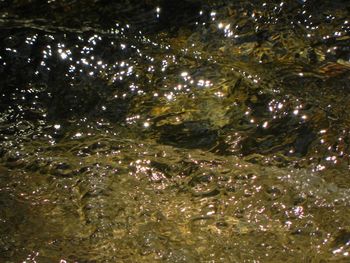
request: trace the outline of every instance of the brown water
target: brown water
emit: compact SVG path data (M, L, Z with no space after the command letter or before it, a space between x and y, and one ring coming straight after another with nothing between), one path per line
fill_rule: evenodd
M0 262L350 262L350 174L349 170L350 94L350 5L344 1L195 1L186 0L180 3L153 0L116 3L105 1L0 1Z

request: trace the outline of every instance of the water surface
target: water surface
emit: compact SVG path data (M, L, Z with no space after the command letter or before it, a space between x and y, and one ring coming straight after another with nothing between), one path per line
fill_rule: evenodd
M181 1L121 1L85 1L0 1L0 262L348 262L350 250L349 131L350 73L350 5L345 1Z

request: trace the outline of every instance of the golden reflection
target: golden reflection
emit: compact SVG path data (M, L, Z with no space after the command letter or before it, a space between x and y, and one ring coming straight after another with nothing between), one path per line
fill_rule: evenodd
M137 248L153 246L143 244L142 225L181 230L175 235L169 230L177 243L184 236L194 244L204 241L213 246L214 255L221 244L241 233L235 242L250 242L250 234L266 234L262 248L277 246L282 242L269 239L269 235L283 238L297 229L313 235L331 221L326 215L332 207L340 216L340 207L346 207L348 202L346 188L347 182L337 170L332 175L330 166L346 163L348 138L346 108L341 108L341 114L329 106L317 116L313 113L328 96L327 89L332 90L332 98L339 98L334 83L346 88L346 83L330 77L329 81L311 73L313 67L306 56L298 59L312 69L292 68L298 63L293 54L304 54L302 43L290 44L305 37L307 45L319 37L322 57L315 65L343 51L341 41L347 40L348 20L338 24L333 31L320 29L309 9L302 6L296 10L299 21L283 21L280 16L289 6L288 1L267 2L236 15L234 8L227 16L220 9L206 13L200 10L201 20L209 19L209 26L198 25L194 32L169 39L166 34L133 32L134 25L118 23L107 32L64 35L44 35L49 41L40 39L42 34L29 34L21 39L29 49L41 41L45 43L39 49L40 57L36 59L22 55L27 67L34 61L42 67L35 68L33 78L57 78L58 88L51 86L47 101L54 104L40 111L41 96L46 96L35 89L25 87L25 92L2 94L4 100L11 99L20 105L10 107L1 118L3 145L10 149L0 153L6 165L15 171L24 170L22 178L37 179L49 172L61 172L60 176L50 175L47 192L54 188L56 205L50 211L73 211L68 202L58 198L75 198L59 191L73 189L69 182L76 184L86 183L86 193L79 195L84 206L79 208L97 229L96 235L125 232L117 227L128 225L128 235L138 243ZM0 59L5 67L9 57L22 57L20 45L3 48ZM289 81L304 87L316 83L317 90L303 95L303 89L289 89ZM208 140L213 137L214 147L188 147L187 142ZM30 194L38 196L43 194L29 182L23 182L23 189L34 187L23 194L30 202ZM348 256L348 243L326 250L336 255ZM277 32L273 37L256 35L270 26ZM26 127L22 114L28 114L32 126L39 126L38 131ZM12 138L27 130L33 133L18 142ZM159 18L164 10L153 6L151 16ZM337 22L338 14L329 14L324 17L331 23ZM62 94L68 110L55 101ZM266 52L256 59L251 51L246 51L247 46L255 52ZM333 233L322 240L328 245L334 239ZM43 120L36 125L35 119L38 113ZM206 233L218 236L212 240L207 238ZM332 188L331 181L344 187ZM287 74L278 72L280 67L285 67ZM93 95L89 94L89 85L93 86ZM11 118L16 120L16 125L10 126ZM292 34L297 28L302 36ZM278 188L265 189L274 183ZM317 227L307 223L311 218ZM343 58L335 63L346 64ZM27 157L22 153L23 149L28 150ZM51 68L53 75L45 76ZM280 26L286 26L289 30L283 31ZM187 143L179 147L181 139ZM148 217L157 222L153 226ZM346 218L339 218L339 222L346 222ZM283 246L294 247L282 241ZM153 211L163 211L154 216ZM288 38L281 36L287 32ZM238 46L242 52L236 52Z

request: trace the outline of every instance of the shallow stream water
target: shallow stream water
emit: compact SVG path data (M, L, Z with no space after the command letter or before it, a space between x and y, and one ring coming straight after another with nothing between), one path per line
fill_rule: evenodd
M0 262L271 262L350 262L350 253L350 3L346 1L257 1L204 1L195 0L173 1L150 0L96 1L5 1L0 1Z

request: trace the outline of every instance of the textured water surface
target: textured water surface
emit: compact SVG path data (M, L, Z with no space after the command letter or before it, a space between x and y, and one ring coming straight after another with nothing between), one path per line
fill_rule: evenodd
M100 1L0 1L0 262L348 262L350 255L350 183L349 178L350 106L350 5L344 1L181 1L123 1Z

